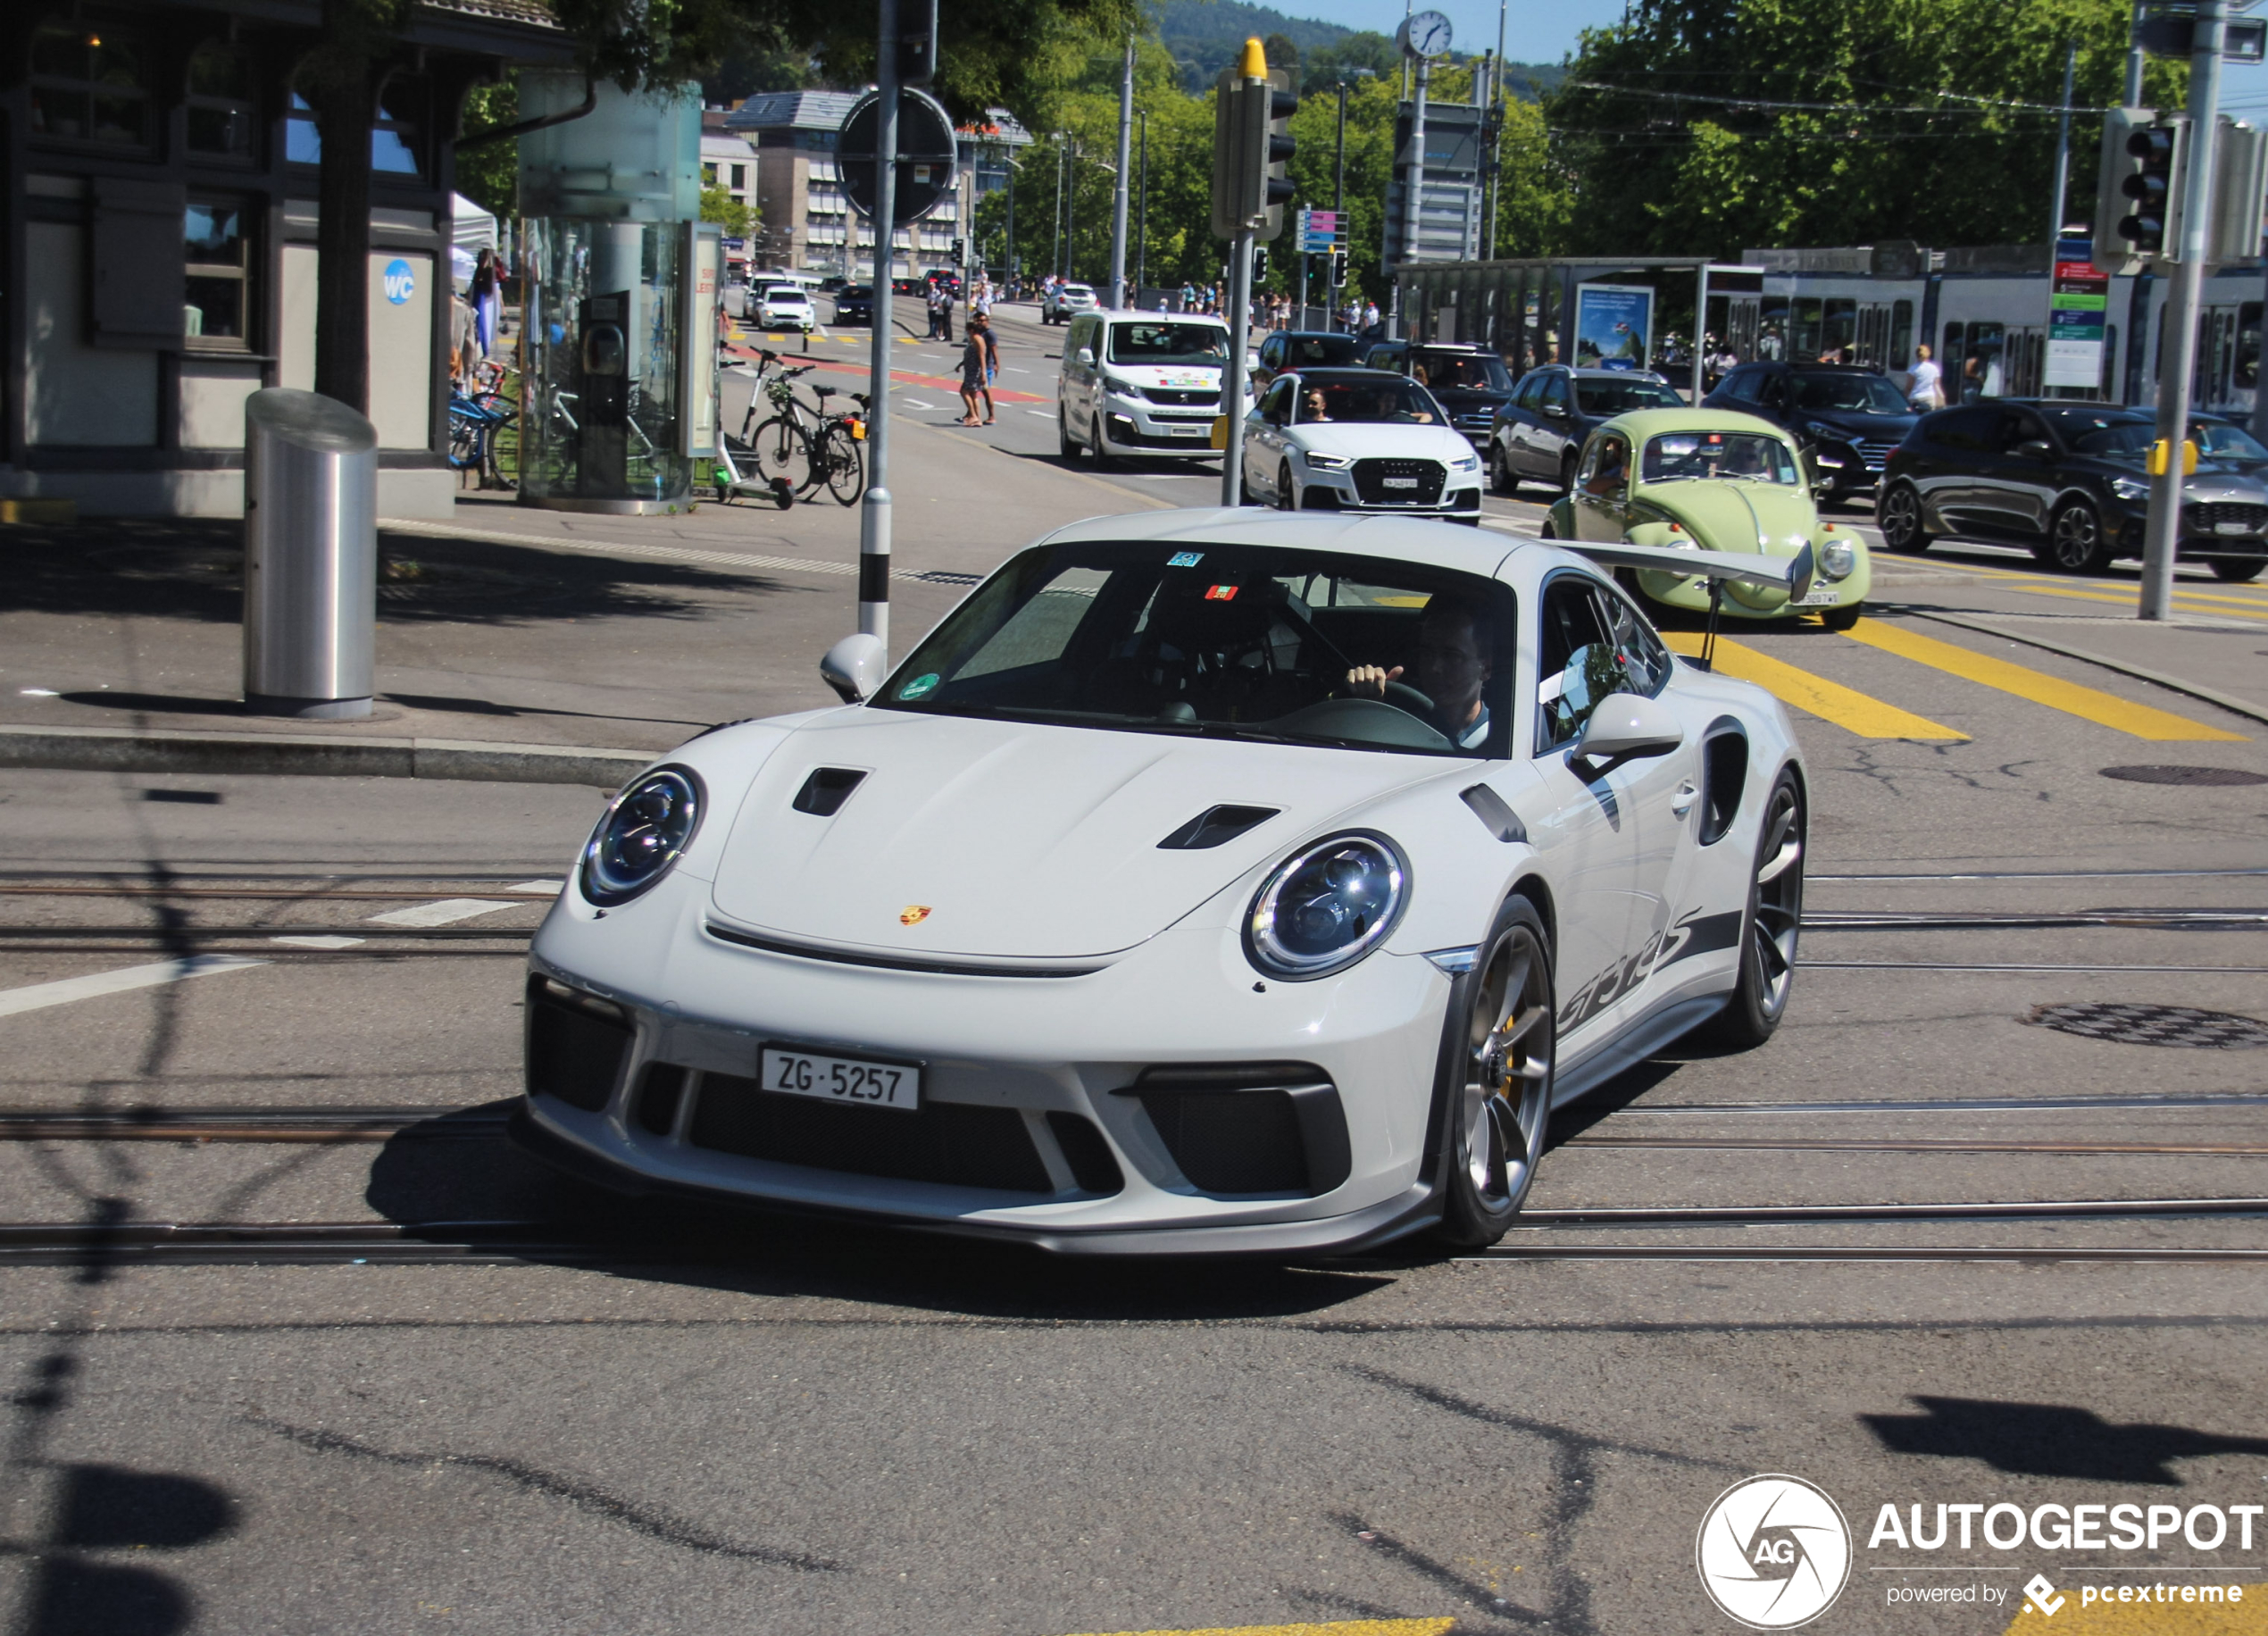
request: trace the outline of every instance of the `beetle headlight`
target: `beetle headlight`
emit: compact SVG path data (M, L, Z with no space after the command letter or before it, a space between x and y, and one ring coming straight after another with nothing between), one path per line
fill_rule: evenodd
M1840 580L1847 577L1855 568L1856 561L1855 553L1851 544L1837 538L1827 543L1818 555L1818 566L1830 579Z
M655 884L675 863L697 830L705 799L700 779L689 768L664 767L642 775L614 797L586 847L580 884L584 897L596 905L610 906L630 900Z
M1248 914L1245 939L1248 957L1258 969L1281 979L1304 981L1334 973L1359 961L1389 934L1406 902L1410 870L1398 849L1382 836L1356 831L1318 841L1293 855L1272 872L1255 897Z

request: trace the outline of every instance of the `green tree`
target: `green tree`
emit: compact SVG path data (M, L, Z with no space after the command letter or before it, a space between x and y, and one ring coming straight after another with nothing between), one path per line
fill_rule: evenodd
M727 237L745 238L754 222L760 220L759 213L736 198L730 190L721 186L708 186L702 188L699 197L701 221L721 224Z
M517 146L512 140L459 146L455 157L455 189L501 220L517 214ZM518 120L517 73L508 70L505 78L497 83L474 88L466 97L462 125L468 136L509 125Z

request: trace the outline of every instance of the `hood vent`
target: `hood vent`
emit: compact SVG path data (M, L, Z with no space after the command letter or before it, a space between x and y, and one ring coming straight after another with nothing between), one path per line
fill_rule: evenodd
M832 817L867 775L865 770L821 767L813 770L791 802L792 810L824 817Z
M1227 805L1213 806L1170 834L1157 844L1161 849L1206 849L1221 846L1275 816L1280 809Z

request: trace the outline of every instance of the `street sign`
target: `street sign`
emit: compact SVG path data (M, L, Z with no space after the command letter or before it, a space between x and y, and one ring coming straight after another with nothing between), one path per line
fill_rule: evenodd
M2066 238L2056 246L2050 296L2049 325L2042 386L2051 388L2100 388L2111 276L2093 264L2091 241Z
M939 104L923 91L905 88L899 92L897 160L892 227L906 227L932 212L955 188L957 146L952 121ZM844 189L854 208L871 221L874 216L876 188L875 144L880 106L880 92L869 92L855 104L841 127L836 154Z
M2132 34L2136 43L2150 54L2186 58L2193 54L2195 5L2177 0L2174 4L2145 5ZM2268 19L2229 17L2223 24L2223 57L2228 62L2259 63L2268 52Z
M1298 246L1303 254L1331 254L1337 249L1343 232L1340 212L1306 208L1301 212L1300 242Z

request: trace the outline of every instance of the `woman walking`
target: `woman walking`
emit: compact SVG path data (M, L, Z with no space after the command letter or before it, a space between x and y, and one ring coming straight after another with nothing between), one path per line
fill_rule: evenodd
M500 286L494 250L487 246L479 250L471 281L471 288L480 359L485 360L496 345L500 302Z
M987 394L987 367L989 361L984 323L974 320L965 329L960 393L966 412L958 424L973 427L981 423L979 417L980 397Z

